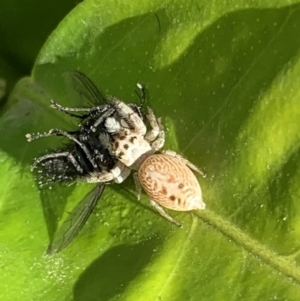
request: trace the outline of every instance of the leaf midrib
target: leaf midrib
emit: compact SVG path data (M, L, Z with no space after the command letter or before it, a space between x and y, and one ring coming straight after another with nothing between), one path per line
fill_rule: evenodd
M208 209L196 213L197 217L211 226L224 235L229 238L233 241L238 245L242 247L252 255L260 259L266 264L298 284L300 284L300 271L291 261L284 257L279 255L248 235L230 222L226 220L219 215Z

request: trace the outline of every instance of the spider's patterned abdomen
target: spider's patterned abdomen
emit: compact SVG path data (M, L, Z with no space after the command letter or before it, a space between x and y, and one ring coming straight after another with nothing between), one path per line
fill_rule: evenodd
M154 154L145 159L138 172L140 183L147 194L152 200L165 207L173 210L182 211L186 211L200 209L204 209L205 205L202 200L202 195L200 186L194 174L183 162L176 158L165 154Z

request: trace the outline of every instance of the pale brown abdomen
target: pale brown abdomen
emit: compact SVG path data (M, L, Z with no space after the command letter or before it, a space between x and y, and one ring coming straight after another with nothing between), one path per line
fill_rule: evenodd
M138 172L140 183L147 194L152 200L165 207L173 210L182 211L186 211L200 209L204 209L205 205L202 200L202 195L200 186L194 174L183 162L176 158L165 154L156 154L148 157L142 164Z

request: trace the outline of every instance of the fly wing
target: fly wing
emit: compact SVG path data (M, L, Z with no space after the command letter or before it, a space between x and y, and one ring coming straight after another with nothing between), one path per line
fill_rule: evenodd
M107 102L105 98L99 90L91 80L84 74L78 71L70 71L66 74L71 77L73 89L80 95L82 104L86 103L87 100L91 105L96 106L104 104L108 103Z
M70 244L78 234L85 224L98 202L105 188L106 184L102 183L103 184L98 185L87 194L85 196L69 215L58 230L52 242L49 246L47 250L48 255L60 252Z

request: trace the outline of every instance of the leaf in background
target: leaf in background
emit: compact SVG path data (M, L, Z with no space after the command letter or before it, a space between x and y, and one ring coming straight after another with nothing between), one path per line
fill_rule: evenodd
M2 268L0 282L5 284L0 296L9 300L279 300L300 300L299 241L299 157L300 123L299 89L300 5L282 1L281 5L262 1L252 2L234 1L224 4L208 1L144 1L118 4L108 1L84 1L68 15L50 37L39 54L31 79L24 79L17 85L11 98L12 105L1 118L1 208L0 252ZM167 131L166 149L171 147L204 169L209 177L200 180L208 210L195 213L170 213L184 224L184 229L178 229L148 209L145 196L141 205L135 201L133 181L127 181L123 186L113 185L105 190L95 213L76 240L63 252L51 257L43 256L46 247L57 228L57 219L66 215L91 187L85 184L72 187L56 187L39 195L28 167L33 157L56 141L50 140L28 144L22 137L28 132L47 130L54 125L68 127L57 113L47 109L51 98L64 105L74 105L78 100L67 97L62 74L73 69L82 71L93 80L103 93L111 94L129 102L135 101L134 84L140 81L146 85L150 104L158 115L163 117Z
M50 1L28 0L21 1L13 0L0 0L0 78L3 78L7 83L7 93L11 92L13 86L20 77L29 74L31 70L38 52L49 35L57 25L63 18L76 4L74 0L64 0L63 2L58 0ZM1 102L1 94L0 99Z

